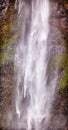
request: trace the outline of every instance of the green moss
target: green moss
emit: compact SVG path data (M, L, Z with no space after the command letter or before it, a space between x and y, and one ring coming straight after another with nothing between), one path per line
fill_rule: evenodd
M4 41L3 46L2 44L1 49L5 49L10 45L13 43L13 39L12 38L8 38L7 40L7 37Z
M60 68L64 68L66 66L67 62L67 58L68 58L67 54L63 54L59 56L58 67Z
M14 43L15 38L14 37L16 36L13 36L17 34L14 34L14 33L16 29L16 21L15 23L16 18L15 20L16 14L14 10L14 6L11 6L9 3L8 9L5 15L6 15L6 17L5 22L1 21L0 20L1 32L1 36L0 43L1 41L0 48L1 50L5 50L7 47L13 43Z
M54 55L51 59L51 64L56 66L56 68L57 66L60 72L63 68L64 70L64 66L65 67L67 63L68 55L64 53L65 54L59 55Z
M60 90L63 90L67 85L68 87L68 59L67 57L67 62L65 68L64 67L65 74L60 83Z
M62 79L60 85L60 89L63 89L67 86L68 82L67 84L68 80L68 75L66 74Z
M10 56L14 53L12 52L14 51L10 50L6 52L5 52L0 55L0 66L6 62L6 61L10 61Z
M68 60L66 66L65 71L68 76Z
M9 30L10 32L14 32L15 31L15 27L14 24L10 24L9 26Z
M54 55L51 59L51 65L53 69L51 70L51 74L54 69L55 72L55 68L58 68L58 74L60 74L63 70L65 73L65 74L61 80L59 87L59 90L62 91L68 84L68 54L65 53L61 55Z

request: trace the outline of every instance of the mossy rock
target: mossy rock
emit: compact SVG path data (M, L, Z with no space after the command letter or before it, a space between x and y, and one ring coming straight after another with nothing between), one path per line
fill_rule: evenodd
M51 61L51 65L57 67L59 72L61 72L65 67L67 63L68 56L65 52L64 54L58 55L56 55L52 56Z
M1 32L1 36L0 43L1 41L0 47L1 51L5 49L12 44L13 44L16 36L16 32L15 34L16 30L16 16L17 16L15 11L14 4L9 4L8 9L5 15L6 15L5 23L2 19L0 22L1 29L0 34Z
M64 46L62 47L66 47L66 41L65 41L61 39L57 44L62 46L60 47Z
M52 56L50 65L51 67L51 73L55 71L56 67L57 68L58 74L59 76L64 70L65 73L60 82L59 89L59 91L63 91L61 90L65 89L66 86L68 86L68 54L67 53L63 53L65 54L57 55Z
M10 51L4 52L0 55L0 66L6 62L7 60L8 62L12 59L10 58L13 54L13 50L8 50Z
M68 75L66 75L62 78L60 86L60 89L64 89L68 84Z
M59 56L59 59L57 64L60 70L63 69L65 68L63 67L65 67L67 63L68 55L67 54L63 54Z
M15 31L15 29L16 29L14 24L10 24L9 26L9 30L11 33Z
M13 39L11 38L7 39L5 39L3 44L1 46L2 51L3 50L7 48L7 47L13 43Z
M64 70L65 72L65 74L62 79L60 83L60 91L64 89L66 89L64 88L68 86L68 60Z

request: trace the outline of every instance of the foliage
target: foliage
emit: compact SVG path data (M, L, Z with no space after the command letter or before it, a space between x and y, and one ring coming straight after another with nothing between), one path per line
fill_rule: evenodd
M15 27L16 13L13 11L15 11L13 5L10 3L8 7L8 9L5 15L5 16L4 20L1 19L0 23L1 29L0 33L1 37L0 42L1 42L0 47L0 53L1 51L0 58L0 66L10 59L10 56L14 55L13 54L13 50L12 52L13 48L13 45L14 41L17 37L17 34L15 34L16 27Z
M14 51L10 50L6 52L3 52L0 56L0 65L4 64L6 61L10 61L10 56L14 53L12 52Z
M58 69L58 74L60 75L64 70L64 74L65 73L60 82L59 89L61 92L67 85L68 87L68 54L66 53L64 53L60 55L54 55L51 60L51 64L52 68L51 72L55 71L55 67L59 68Z
M60 90L64 89L67 85L68 87L68 60L65 68L65 74L62 79L60 85Z

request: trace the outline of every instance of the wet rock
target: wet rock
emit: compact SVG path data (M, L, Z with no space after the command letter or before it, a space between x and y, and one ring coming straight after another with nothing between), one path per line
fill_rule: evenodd
M61 22L61 24L62 28L67 29L68 29L68 18L64 17L66 18L62 18L60 22Z
M9 110L8 109L12 107L12 98L14 94L12 93L14 93L13 88L14 81L13 76L14 68L13 61L13 49L11 48L15 47L11 44L15 43L13 41L14 31L15 29L13 24L14 20L14 2L13 2L9 0L0 0L0 122L0 126L1 126L1 122L3 121L5 113ZM1 61L5 61L3 62L1 62ZM9 57L9 61L8 59ZM12 60L10 60L11 58Z
M66 35L67 38L68 28L68 6L65 5L68 5L68 4L64 4L68 1L63 1L59 0L61 1L52 1L50 5L51 8L50 13L51 11L50 21L51 19L51 23L54 27L56 24L56 26L63 35Z
M64 4L67 2L68 4L68 1L64 1L63 0L58 2L58 0L56 1L52 1L51 6L51 10L50 23L52 30L51 28L52 37L52 41L53 41L51 45L52 45L53 49L52 54L53 52L52 58L55 58L55 60L56 60L57 60L59 65L58 67L59 69L58 77L59 81L58 86L57 84L58 90L60 85L61 91L60 89L58 94L57 92L57 97L59 97L55 100L54 104L55 102L55 107L53 113L54 114L52 118L52 121L48 130L68 130L68 123L67 125L68 118L68 114L67 110L68 106L67 104L68 100L68 71L67 67L68 65L67 61L68 57L68 12L67 14L68 10L67 4L66 7ZM56 61L55 61L54 60L53 67L52 69L51 67L51 71L52 73L55 69L55 65ZM63 115L63 120L61 124L56 124L57 121L61 122L62 118L61 118ZM61 33L63 38L61 38L62 40L59 39L59 38L61 35ZM64 57L62 59L61 57L59 61L59 59L60 55ZM54 54L58 54L57 55L56 59L55 56ZM64 123L64 124L62 127L61 125ZM58 44L55 42L58 41ZM59 68L59 67L60 66L62 67ZM57 34L58 31L58 36ZM55 32L55 34L53 33ZM64 40L64 44L63 42ZM65 54L66 52L66 56ZM66 58L66 62L65 60ZM53 31L54 29L54 32Z
M1 127L1 122L2 122L6 113L9 109L10 108L12 107L12 101L14 93L13 86L14 82L13 75L13 70L14 66L13 68L13 63L9 63L9 64L4 65L1 67L0 68L0 125Z
M7 11L9 3L9 0L0 0L0 10L1 14L0 12L0 18L3 17L5 17L5 15Z

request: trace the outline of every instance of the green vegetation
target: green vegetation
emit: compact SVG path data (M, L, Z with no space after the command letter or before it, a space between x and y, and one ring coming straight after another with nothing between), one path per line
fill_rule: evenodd
M54 55L51 60L51 63L52 65L56 65L57 68L58 66L59 72L64 69L67 63L67 60L68 56L65 52L64 54L58 55Z
M0 48L0 52L1 50L0 57L0 67L3 63L4 65L7 60L7 62L11 61L11 58L13 54L13 48L14 42L17 37L17 34L15 34L16 26L15 27L16 22L15 24L16 16L16 14L14 8L14 6L11 2L8 7L8 9L5 15L5 23L1 18L0 24L1 28L0 35L1 36L0 43L1 41Z
M59 90L62 91L68 84L68 54L64 53L65 54L58 55L54 55L51 60L51 64L52 68L51 72L55 71L55 67L59 68L58 69L58 74L60 74L63 70L65 74L64 74L63 78L62 78L59 86Z
M6 62L7 61L11 61L11 58L10 57L12 56L13 52L14 51L10 50L6 52L3 52L0 56L0 66Z
M65 74L62 79L60 85L60 90L64 89L67 85L68 87L68 60L65 68Z
M63 89L67 86L68 82L67 84L68 79L68 75L67 74L62 78L61 82L60 89Z

